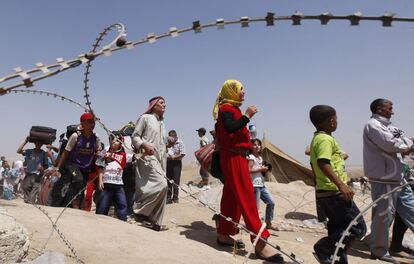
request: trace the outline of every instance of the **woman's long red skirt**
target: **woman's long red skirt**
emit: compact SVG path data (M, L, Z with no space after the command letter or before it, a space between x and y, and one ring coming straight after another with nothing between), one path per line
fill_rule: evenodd
M256 203L253 186L250 177L250 173L247 159L243 156L239 154L224 150L220 150L220 164L224 175L225 181L221 203L221 213L227 217L232 218L234 222L238 223L242 215L244 220L244 221L248 230L258 234L261 227L261 220L260 220ZM220 218L218 233L225 235L234 235L238 233L237 227L232 223ZM269 238L269 233L266 228L260 237ZM250 240L254 241L254 236L252 236Z

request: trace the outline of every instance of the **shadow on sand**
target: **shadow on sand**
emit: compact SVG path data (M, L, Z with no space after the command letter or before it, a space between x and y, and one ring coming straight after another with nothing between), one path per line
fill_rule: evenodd
M370 235L368 235L361 241L355 241L350 249L349 248L348 255L349 255L365 259L370 259L371 252L370 251L369 245L370 241ZM412 264L413 262L412 260L401 258L394 258L397 260L402 264Z
M229 247L225 246L218 245L216 241L217 237L216 229L202 221L195 221L188 225L179 225L187 230L180 232L180 235L184 235L187 239L190 239L202 243L211 247L219 251L223 251L241 256L248 254L245 250L235 250L230 245Z
M195 221L188 225L179 225L187 230L180 232L180 235L184 235L187 238L207 245L219 251L223 251L235 255L242 256L242 257L246 256L248 252L245 249L241 250L235 250L231 247L224 247L217 244L216 240L217 236L215 227L210 226L205 223L201 221ZM258 260L257 256L254 253L250 255L249 259L254 260ZM285 262L283 263L289 264L295 262L290 261L286 256L284 256ZM271 262L264 261L261 263L269 263Z
M313 219L318 218L315 215L307 213L299 212L289 212L285 214L285 218L288 219L290 219L301 220L301 221L309 219Z

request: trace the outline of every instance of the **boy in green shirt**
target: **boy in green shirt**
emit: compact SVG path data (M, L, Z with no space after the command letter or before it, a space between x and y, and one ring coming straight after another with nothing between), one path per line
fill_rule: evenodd
M310 155L311 163L316 179L316 196L317 202L322 208L329 220L327 224L328 232L328 236L321 239L314 245L315 256L320 263L331 263L336 246L344 231L350 223L360 212L353 200L353 192L347 185L348 178L345 169L345 163L341 154L341 150L339 145L331 134L337 129L337 120L335 108L325 105L315 105L310 111L310 119L317 130L315 133L310 146ZM352 241L362 238L366 232L366 224L362 217L358 220L358 224L353 226L350 230L350 234L343 242L345 245L344 249L340 249L338 253L339 260L334 263L348 264L346 251L350 246Z

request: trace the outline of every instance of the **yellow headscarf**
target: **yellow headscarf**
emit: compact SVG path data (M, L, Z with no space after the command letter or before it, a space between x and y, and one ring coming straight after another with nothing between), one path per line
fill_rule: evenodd
M243 85L237 80L226 80L223 85L218 94L216 100L213 110L213 117L216 121L219 108L220 105L225 104L227 103L237 107L241 105L242 104L242 100L240 98L240 94L243 88Z

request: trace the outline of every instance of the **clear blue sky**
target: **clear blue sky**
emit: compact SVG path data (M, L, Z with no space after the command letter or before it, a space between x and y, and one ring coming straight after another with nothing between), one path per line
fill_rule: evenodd
M303 151L310 141L314 130L308 118L308 111L314 104L330 104L338 110L339 127L335 135L344 150L350 154L349 165L362 165L362 128L369 116L369 102L378 97L390 98L394 103L395 113L394 123L414 137L413 110L413 99L414 24L396 23L390 28L382 28L379 22L362 21L360 26L350 27L348 21L331 21L328 26L322 26L316 21L304 21L300 27L293 27L290 22L281 22L272 27L267 27L262 23L251 24L250 28L242 28L238 25L226 26L225 30L207 29L201 34L187 33L173 39L167 39L139 46L131 51L126 50L95 60L90 81L93 107L98 116L112 129L117 129L128 121L134 121L147 106L148 98L162 94L167 100L166 129L175 129L186 144L190 161L198 143L195 129L202 127L213 128L211 112L215 97L222 83L229 78L239 79L246 88L246 105L256 104L260 111L254 121L261 136L265 134L272 142L304 163L308 163ZM307 15L314 15L329 11L336 15L347 15L360 11L366 15L381 15L386 11L392 11L403 17L414 16L414 2L373 0L357 1L262 0L210 1L181 0L173 1L15 1L3 0L2 5L1 26L0 77L12 73L14 67L31 68L38 62L50 64L60 57L68 59L89 51L94 40L105 27L116 22L125 23L130 41L141 39L151 32L162 33L174 26L181 28L191 26L193 21L212 22L218 18L237 19L243 16L260 17L270 11L280 15L291 15L296 9ZM77 123L81 110L71 105L46 97L21 94L0 96L0 109L2 116L0 135L0 153L13 159L19 156L14 152L27 135L32 125L43 125L57 128L60 134L68 124ZM33 88L54 91L83 102L83 66L39 82ZM103 129L97 128L98 133L106 139Z

